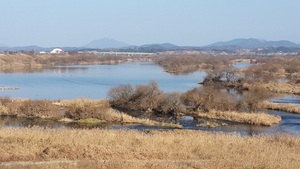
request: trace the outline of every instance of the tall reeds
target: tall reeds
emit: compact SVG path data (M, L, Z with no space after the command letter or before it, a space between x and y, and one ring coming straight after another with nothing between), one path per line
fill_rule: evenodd
M74 129L45 129L33 127L34 128L1 128L0 131L0 168L19 167L24 168L45 168L51 166L57 168L130 168L187 168L191 167L196 168L298 168L300 165L300 140L299 136L282 135L267 136L263 135L248 137L244 137L234 134L210 133L198 131L181 130L167 131L155 131L141 132L124 130ZM22 167L22 161L28 161L23 163Z

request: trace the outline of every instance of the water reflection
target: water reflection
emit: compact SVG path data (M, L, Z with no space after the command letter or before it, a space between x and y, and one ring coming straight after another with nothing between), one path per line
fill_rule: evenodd
M78 66L54 66L56 67L51 67L44 69L43 68L43 72L51 72L59 74L63 74L76 73L84 73L88 71L88 67Z
M300 104L300 96L296 95L280 95L274 98L270 99L271 102L278 103L289 103L296 104Z

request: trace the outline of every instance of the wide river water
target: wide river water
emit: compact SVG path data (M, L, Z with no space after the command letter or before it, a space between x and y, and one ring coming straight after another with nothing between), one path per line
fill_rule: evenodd
M146 84L153 80L157 82L160 88L166 92L184 92L198 86L198 82L202 82L207 74L201 71L188 74L176 75L167 73L159 66L153 63L145 62L129 62L116 65L91 65L69 66L58 66L28 73L0 73L0 86L16 87L19 90L6 90L0 91L0 97L7 96L14 98L47 99L55 100L60 99L88 98L97 99L103 99L107 97L107 91L112 87L124 84L138 85L142 84ZM214 128L198 127L199 123L190 117L183 117L180 121L184 129L203 130L215 132L237 132L246 135L259 134L286 133L300 135L300 115L288 113L280 111L267 111L271 114L278 115L282 117L281 123L271 127L265 127L226 122L230 125ZM31 119L0 116L0 126L23 127L35 125L53 128L68 127L66 128L88 127L86 126L81 126L75 123L66 123L43 119ZM114 129L168 129L168 128L137 125L132 125L105 124L95 127ZM281 103L289 103L300 104L300 96L285 95L281 97L271 99L270 101ZM250 66L249 63L238 62L235 67L242 68Z
M62 99L87 98L98 99L103 99L107 97L107 91L112 87L124 84L138 85L142 84L146 84L153 80L156 81L161 89L166 92L171 92L175 91L180 92L184 92L200 85L197 83L202 81L206 75L206 72L198 71L190 74L176 75L167 73L159 66L150 62L129 62L116 65L91 65L69 66L60 66L48 68L43 70L29 73L0 73L0 86L5 86L18 88L18 90L8 90L0 91L0 96L9 96L13 98L47 99L55 100Z

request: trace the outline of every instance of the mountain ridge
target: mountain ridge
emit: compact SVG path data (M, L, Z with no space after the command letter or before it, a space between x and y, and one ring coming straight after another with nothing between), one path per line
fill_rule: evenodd
M240 38L234 39L227 41L221 41L213 43L209 45L203 46L178 46L171 43L156 43L140 45L130 45L124 42L118 41L113 39L105 38L101 38L103 39L94 40L85 45L78 47L59 47L67 51L92 50L98 50L102 51L109 50L122 51L145 52L157 52L171 50L204 50L208 49L209 50L213 49L222 50L232 50L246 48L253 48L251 49L260 48L278 48L282 47L287 48L296 48L300 50L300 45L290 41L285 40L271 41L264 40L252 38ZM55 47L41 47L36 45L20 46L11 47L5 46L0 45L0 51L34 51L38 52L45 51L50 51Z
M238 39L234 39L227 41L222 41L216 42L206 46L204 47L230 47L247 48L257 48L276 47L300 47L300 45L290 41L285 40L271 41L264 40L252 38L236 38Z
M125 47L130 46L130 45L124 42L118 41L113 39L107 38L102 38L100 39L94 40L90 42L85 45L81 46L85 48L98 49L115 48L121 48Z

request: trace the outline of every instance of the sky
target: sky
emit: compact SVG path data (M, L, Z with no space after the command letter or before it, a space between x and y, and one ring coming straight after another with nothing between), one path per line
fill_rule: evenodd
M138 45L156 43L171 43L183 46L201 46L210 44L219 41L225 41L237 38L255 38L267 40L288 40L300 44L300 0L1 0L0 5L0 44L5 44L9 46L16 46L37 45L45 47L62 47L71 46L75 47L82 46L93 40L104 38L109 38L124 42L133 45Z

